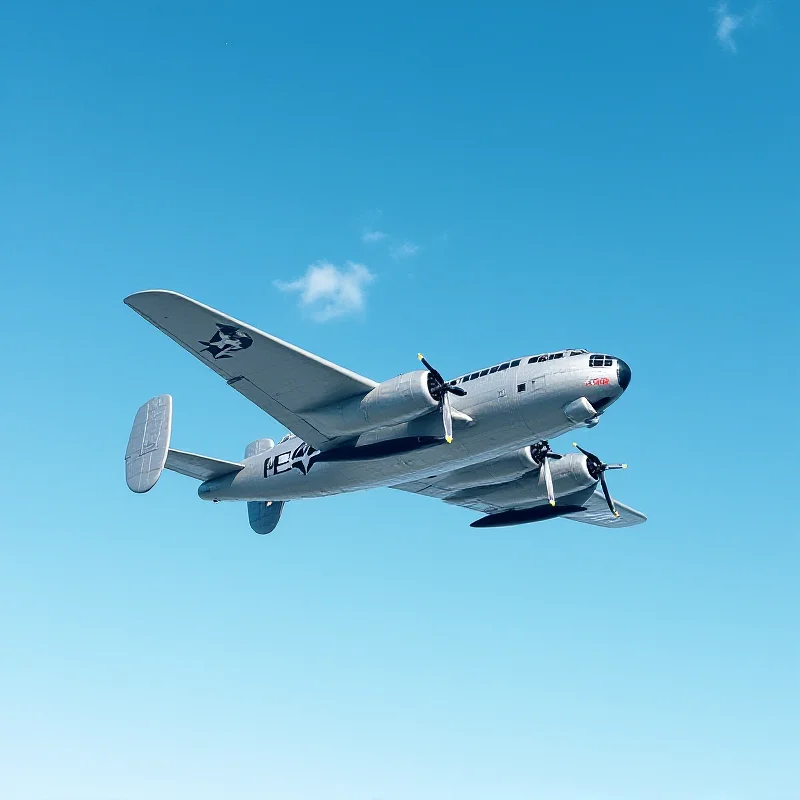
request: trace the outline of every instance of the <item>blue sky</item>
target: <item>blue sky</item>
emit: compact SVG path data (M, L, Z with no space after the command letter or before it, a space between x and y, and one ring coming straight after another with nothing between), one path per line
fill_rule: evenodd
M45 3L35 1L7 8L0 34L0 303L5 327L0 590L0 793L4 800L342 799L793 800L800 795L800 676L797 495L797 269L800 258L798 7L786 1L715 6L706 2L473 4ZM193 480L170 474L144 498L126 491L121 462L133 414L148 397L167 391L175 397L174 446L236 459L250 440L284 431L121 304L130 291L160 287L181 291L377 380L414 368L419 349L450 376L527 353L577 346L623 356L633 368L632 387L581 443L631 469L612 475L615 495L651 516L647 525L614 533L563 521L491 531L470 530L471 513L390 490L291 504L270 538L251 533L243 505L200 503Z

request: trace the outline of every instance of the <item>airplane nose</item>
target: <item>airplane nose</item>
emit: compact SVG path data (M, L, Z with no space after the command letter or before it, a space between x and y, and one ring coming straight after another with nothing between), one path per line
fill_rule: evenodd
M631 380L631 370L627 363L621 359L617 358L617 368L618 382L623 391L626 390Z

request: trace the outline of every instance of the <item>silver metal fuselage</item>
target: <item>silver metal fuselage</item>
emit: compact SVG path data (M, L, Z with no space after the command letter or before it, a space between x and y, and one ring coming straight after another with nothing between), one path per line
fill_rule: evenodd
M462 384L468 395L452 398L453 409L472 418L468 423L456 415L455 440L450 444L443 442L407 452L360 460L318 461L309 465L308 446L303 453L302 440L292 435L268 451L244 460L245 468L237 473L203 483L198 491L201 498L214 501L233 500L293 500L325 496L383 486L392 486L441 475L501 456L538 441L555 437L588 423L568 417L565 408L584 398L601 414L625 391L630 374L626 364L617 358L606 358L602 367L590 366L590 354L571 355L566 350L561 357L544 361L523 357L518 365L477 377ZM434 412L405 423L381 429L374 434L374 441L382 442L410 437L442 437L442 416Z

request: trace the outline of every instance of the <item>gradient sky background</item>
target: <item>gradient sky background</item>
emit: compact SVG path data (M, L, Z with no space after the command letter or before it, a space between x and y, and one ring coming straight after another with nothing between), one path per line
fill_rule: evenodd
M3 375L0 595L0 795L5 800L251 800L523 800L796 800L800 795L800 548L797 523L798 267L800 260L800 9L788 0L714 8L707 2L451 4L438 3L56 3L7 3L0 28L0 247ZM419 349L449 376L529 353L576 346L623 356L634 370L631 388L595 429L579 435L584 446L631 467L611 477L615 495L651 516L647 525L614 533L565 521L489 531L469 529L473 513L388 489L290 505L273 536L252 534L243 504L202 504L191 479L167 473L152 494L135 497L124 486L123 454L134 412L150 396L169 391L175 398L174 446L233 460L258 436L280 437L284 430L122 304L125 294L150 287L178 290L377 380L414 368ZM303 289L324 296L303 306Z

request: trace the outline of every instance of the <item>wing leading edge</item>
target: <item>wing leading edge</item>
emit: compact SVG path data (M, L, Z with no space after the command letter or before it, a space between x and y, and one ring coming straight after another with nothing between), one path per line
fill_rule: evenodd
M367 394L377 383L281 340L183 295L165 290L150 290L133 294L123 300L126 304L225 379L227 383L302 439L318 449L325 449L334 439L318 423L312 424L306 417L306 413L351 397Z

